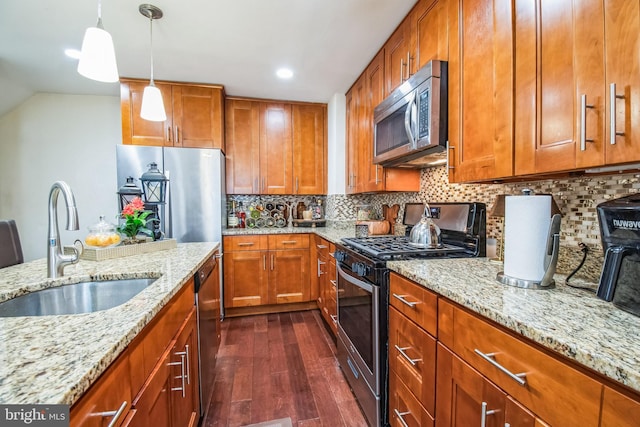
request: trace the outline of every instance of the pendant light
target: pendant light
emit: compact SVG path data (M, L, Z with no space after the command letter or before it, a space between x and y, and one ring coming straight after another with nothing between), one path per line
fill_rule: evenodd
M101 0L98 0L98 17L96 26L87 28L84 36L79 60L77 69L78 73L90 79L98 81L111 83L119 80L114 47L111 35L103 27L101 15Z
M150 4L141 4L139 7L139 12L150 20L150 53L151 73L149 85L145 87L143 94L141 110L140 115L143 119L151 121L166 121L166 114L161 92L154 84L153 65L153 20L162 18L163 14L159 8Z

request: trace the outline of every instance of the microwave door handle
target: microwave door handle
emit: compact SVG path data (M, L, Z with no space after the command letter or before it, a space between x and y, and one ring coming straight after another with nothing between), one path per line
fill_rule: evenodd
M417 141L413 135L412 124L412 116L413 106L415 102L416 98L415 92L412 94L407 106L404 119L405 129L408 137L411 142L412 148L415 149L417 148Z

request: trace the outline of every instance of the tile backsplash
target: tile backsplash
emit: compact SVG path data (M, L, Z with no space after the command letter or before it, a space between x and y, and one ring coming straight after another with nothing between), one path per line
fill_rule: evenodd
M329 221L355 221L356 205L370 203L380 218L382 214L381 209L382 204L399 204L401 208L396 222L402 223L404 204L408 202L434 202L475 201L485 203L490 212L497 194L521 194L522 189L529 188L535 193L545 193L552 194L562 213L561 240L561 248L558 272L570 273L579 263L583 256L577 244L584 243L590 250L585 266L576 275L592 281L598 281L603 257L596 207L601 202L640 192L640 173L631 173L544 180L499 184L449 184L445 167L422 169L421 176L421 189L419 193L407 193L348 195L328 195L326 201L326 216ZM487 216L487 237L500 239L502 232L502 218Z

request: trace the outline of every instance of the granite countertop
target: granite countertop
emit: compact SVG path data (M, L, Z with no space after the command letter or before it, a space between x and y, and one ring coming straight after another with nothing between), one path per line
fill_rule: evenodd
M104 311L83 314L33 317L0 318L0 404L73 404L117 357L143 328L194 274L219 246L218 242L178 244L178 248L97 262L80 260L77 264L64 268L65 276L58 279L46 279L46 259L0 269L0 302L24 293L59 285L90 280L103 280L123 278L158 277L157 281L124 304Z
M500 284L494 279L503 266L491 263L485 258L459 259L392 261L386 263L390 269L457 303L518 333L545 347L569 358L635 390L640 392L640 341L637 337L640 326L640 318L627 313L596 297L594 293L572 288L564 284L565 276L559 274L555 276L556 288L548 290L527 290Z

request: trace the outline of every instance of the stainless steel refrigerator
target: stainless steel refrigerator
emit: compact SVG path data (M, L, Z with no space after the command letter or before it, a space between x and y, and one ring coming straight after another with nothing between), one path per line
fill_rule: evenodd
M125 184L128 176L134 177L137 186L141 186L139 179L148 169L150 163L155 162L169 180L167 187L167 202L160 210L161 229L166 238L174 238L179 242L195 242L214 241L221 242L221 232L226 219L225 168L225 156L219 149L205 149L117 145L117 189Z

